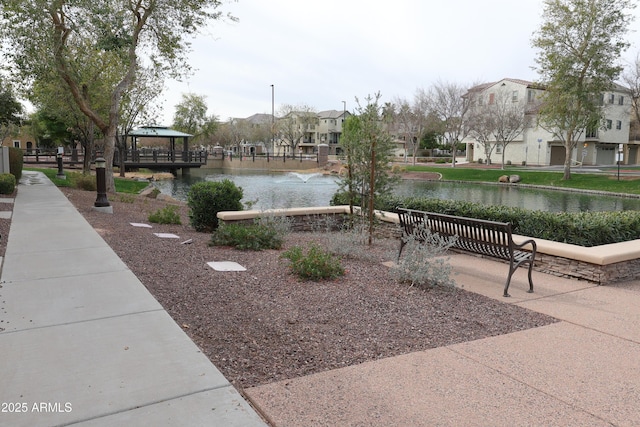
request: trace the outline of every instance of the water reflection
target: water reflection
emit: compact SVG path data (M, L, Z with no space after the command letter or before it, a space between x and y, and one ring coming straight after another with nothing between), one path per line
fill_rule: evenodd
M395 191L398 195L470 201L477 203L518 207L533 210L558 211L603 211L640 210L640 199L589 194L565 191L558 191L497 185L487 185L471 183L430 182L410 180L402 182ZM251 171L239 171L231 173L201 169L192 171L189 176L182 176L171 181L159 181L154 184L163 192L181 200L186 200L189 187L194 183L202 181L218 181L229 178L244 190L243 202L255 202L253 209L327 206L338 187L339 181L337 177L313 173L278 173L268 174Z

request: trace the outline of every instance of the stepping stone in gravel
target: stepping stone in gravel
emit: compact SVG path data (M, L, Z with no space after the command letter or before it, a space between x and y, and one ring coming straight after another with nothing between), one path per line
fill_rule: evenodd
M176 235L171 233L152 233L158 237L163 238L174 238L176 239L180 237Z
M246 271L246 268L235 262L225 261L220 262L208 262L207 264L212 268L217 271Z
M129 224L135 227L150 228L152 228L152 226L148 224L140 223L131 223Z

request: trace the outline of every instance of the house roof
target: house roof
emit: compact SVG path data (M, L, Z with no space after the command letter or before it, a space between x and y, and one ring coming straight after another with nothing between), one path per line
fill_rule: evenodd
M318 113L318 117L322 119L327 118L333 119L336 118L340 118L345 113L344 111L332 110L326 110Z
M144 126L130 132L128 136L143 137L162 137L166 138L181 137L190 137L194 135L181 132L171 129L167 127L159 126Z

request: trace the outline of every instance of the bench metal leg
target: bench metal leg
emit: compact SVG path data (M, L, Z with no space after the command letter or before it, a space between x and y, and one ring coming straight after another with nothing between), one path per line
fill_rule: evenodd
M505 286L503 296L506 297L510 297L508 290L512 276L517 269L520 265L520 263L514 266L510 266L510 269ZM533 285L532 276L533 260L528 260L523 262L529 262L528 273L529 288L528 293L533 293Z

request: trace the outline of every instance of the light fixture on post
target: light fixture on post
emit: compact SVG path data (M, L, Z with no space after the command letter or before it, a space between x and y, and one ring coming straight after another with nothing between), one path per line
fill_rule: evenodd
M106 160L101 156L96 158L95 162L96 176L97 192L97 196L96 200L94 204L94 210L107 213L112 213L113 209L108 200L106 192Z
M58 170L57 171L56 178L61 179L66 179L66 176L63 171L63 162L64 148L62 147L58 147L56 157Z

